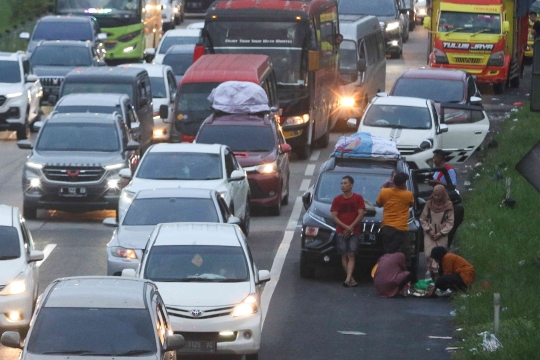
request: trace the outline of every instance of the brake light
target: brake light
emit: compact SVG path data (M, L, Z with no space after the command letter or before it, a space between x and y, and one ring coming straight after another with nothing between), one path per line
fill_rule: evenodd
M203 45L197 44L194 49L194 53L193 62L197 61L200 57L204 55L206 51L205 47Z
M182 132L181 137L182 142L186 142L191 143L195 140L195 136L194 135L190 135L184 134Z

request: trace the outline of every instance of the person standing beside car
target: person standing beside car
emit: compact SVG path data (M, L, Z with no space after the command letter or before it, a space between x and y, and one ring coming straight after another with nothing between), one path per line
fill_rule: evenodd
M406 183L409 178L407 174L400 172L395 175L393 180L395 188L382 188L377 198L376 203L378 207L383 207L382 227L381 232L383 243L384 252L389 253L390 249L394 247L393 243L397 243L397 248L399 252L404 243L407 231L408 231L409 209L414 203L414 198L412 192L406 189Z
M447 153L440 149L433 150L433 161L434 167L441 168L445 168L447 171L453 185L457 187L457 174L454 168L446 163L446 159ZM433 174L433 179L429 181L429 184L433 186L440 185L446 186L446 179L443 172L438 171Z
M355 256L358 250L359 236L361 229L359 225L364 216L365 210L365 202L363 197L359 194L353 193L354 180L351 176L345 175L341 181L341 189L343 194L335 197L332 203L331 210L332 216L336 224L336 231L337 235L336 240L338 254L342 254L342 264L346 274L346 279L342 286L349 287L357 286L357 282L353 279L353 273L355 265Z

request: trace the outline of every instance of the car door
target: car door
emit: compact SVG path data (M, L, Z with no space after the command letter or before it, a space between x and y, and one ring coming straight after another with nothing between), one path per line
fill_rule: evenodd
M449 154L448 159L449 163L461 163L467 160L472 154L481 144L485 138L489 129L489 119L486 113L481 106L477 106L458 104L447 104L443 103L441 106L441 123L448 125L448 131L441 134L441 143L439 147Z
M176 96L178 84L177 83L174 75L172 71L171 70L167 70L166 76L169 94L169 101L168 105L169 109L168 114L169 116L167 121L170 125L171 124L173 123L174 115L174 104Z
M442 168L428 168L411 170L411 174L410 178L412 185L412 190L414 198L414 212L417 219L419 218L428 199L430 198L434 187L429 184L429 180L433 180L435 172L442 172L447 184L446 188L450 198L454 204L455 203L462 202L458 192L453 184L446 168Z
M23 238L24 246L26 251L25 255L27 259L27 270L29 274L27 278L29 282L28 288L33 290L34 298L35 300L37 297L38 287L39 269L36 262L28 262L30 253L34 248L34 243L32 237L25 224L25 221L21 218L19 218L19 221Z
M232 209L235 211L231 211L233 215L242 219L244 215L246 203L246 197L247 192L244 188L245 180L239 180L235 181L229 181L229 186L230 200L232 204ZM241 168L235 158L233 153L229 148L225 152L225 162L227 177L227 179L230 179L233 171L236 170L240 170ZM228 206L231 208L231 205Z
M131 101L132 100L125 100L124 104L126 115L126 123L129 129L130 134L133 140L140 143L141 139L140 132L140 124L137 113Z
M41 86L40 82L36 81L32 82L26 82L27 76L32 74L32 70L28 59L22 59L23 71L23 79L25 88L29 92L30 96L30 112L28 115L30 121L34 116L31 114L37 115L39 112L40 99L39 94L41 91Z
M276 126L275 131L277 132L278 144L278 154L277 165L280 170L281 175L282 179L282 184L287 188L286 190L289 191L289 176L290 172L289 169L289 154L281 150L281 145L286 144L285 139L280 128ZM281 191L285 191L285 188L284 189Z

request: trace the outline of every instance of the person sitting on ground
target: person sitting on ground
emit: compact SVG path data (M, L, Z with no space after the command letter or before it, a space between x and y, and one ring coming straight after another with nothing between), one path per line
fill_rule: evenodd
M413 274L408 271L407 272L405 255L399 251L399 244L395 242L390 245L389 253L385 254L378 259L374 277L374 285L381 297L389 298L404 297L403 292L405 285L413 280Z
M428 289L427 296L432 296L437 288L443 291L449 289L453 291L461 290L466 291L468 287L474 283L475 277L475 271L473 266L466 260L462 257L448 252L443 246L437 246L431 250L431 258L439 264L439 274L441 275L436 281L434 287L432 284Z
M424 232L424 251L426 258L426 267L435 281L435 275L438 270L438 264L431 257L431 250L437 246L441 246L448 250L448 235L453 227L454 223L454 208L446 190L442 185L435 185L431 198L427 202L420 217L420 221Z

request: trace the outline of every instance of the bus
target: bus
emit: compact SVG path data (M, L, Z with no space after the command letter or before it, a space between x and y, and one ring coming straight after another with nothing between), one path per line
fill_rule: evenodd
M309 158L313 147L327 147L329 142L329 133L337 120L336 111L339 107L338 80L339 76L338 59L339 44L342 39L339 28L336 0L289 1L279 0L218 0L213 3L206 13L204 28L201 33L201 45L205 50L196 49L196 55L203 52L217 54L264 54L271 58L277 79L279 111L281 124L287 141L300 159Z
M108 36L104 43L106 54L105 60L109 63L118 63L136 61L143 59L144 48L151 47L156 48L160 40L162 31L161 8L160 0L55 0L53 12L58 15L81 15L92 16L97 20L102 32L107 33Z

